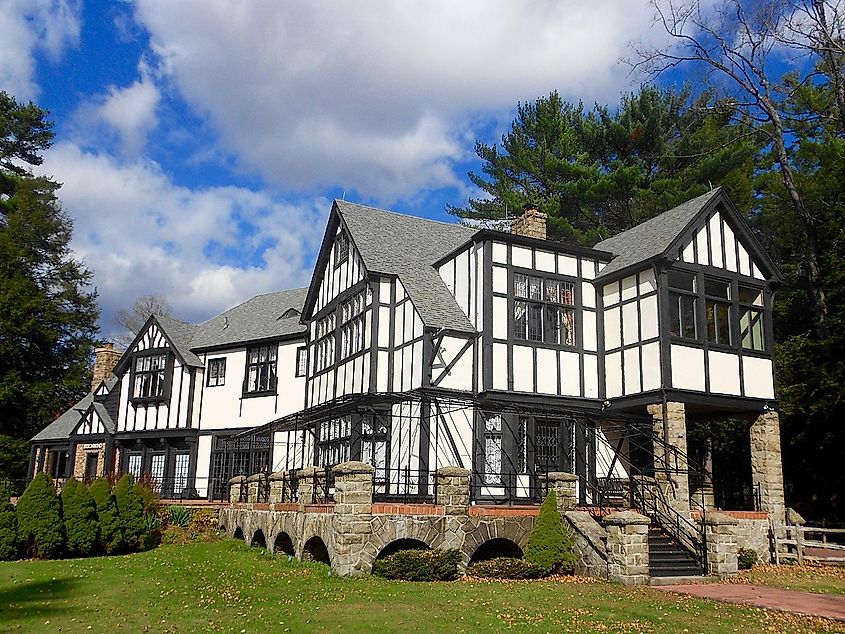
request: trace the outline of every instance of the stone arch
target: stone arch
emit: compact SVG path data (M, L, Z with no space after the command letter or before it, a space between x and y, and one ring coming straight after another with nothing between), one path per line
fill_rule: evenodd
M517 543L510 539L506 538L495 538L486 541L479 545L471 555L469 563L471 564L499 557L508 557L521 558L524 554L522 549Z
M331 562L327 546L320 536L315 535L310 538L304 543L301 557L303 561L312 561L326 564L330 566Z
M294 546L290 535L286 531L281 531L276 536L273 543L273 552L279 554L285 554L291 556L293 556L295 552Z
M512 542L520 549L524 549L527 544L528 538L534 523L534 518L526 516L517 518L512 517L488 519L478 518L473 530L467 532L461 548L463 561L463 565L468 565L477 549L487 542L502 539Z
M240 526L236 526L233 534L233 538L236 539L244 540L245 539L243 531Z
M263 548L267 548L266 539L263 531L260 528L255 530L250 541L250 546L253 547L255 546Z
M382 559L403 550L429 550L430 546L421 540L410 538L401 538L390 542L383 547L375 558L377 560Z

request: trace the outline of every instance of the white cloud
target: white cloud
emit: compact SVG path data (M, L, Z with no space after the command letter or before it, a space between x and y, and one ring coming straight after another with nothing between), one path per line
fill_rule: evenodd
M81 4L75 0L0 0L0 32L4 41L0 47L0 89L12 94L20 101L33 99L40 93L35 76L37 53L44 52L55 61L60 58L66 47L76 45L79 41Z
M306 190L334 184L385 200L412 195L419 189L455 185L454 163L465 156L464 129L479 112L507 112L519 101L532 100L554 89L571 98L613 99L627 83L625 68L618 65L628 41L647 32L652 14L646 0L621 3L615 0L520 2L505 0L411 0L378 4L340 0L309 3L281 3L271 0L235 4L227 0L160 1L136 0L136 18L148 29L161 69L196 111L207 116L225 146L247 167L258 170L270 183Z
M155 164L138 161L124 164L107 155L88 153L69 143L59 143L46 154L43 172L56 174L64 184L59 193L65 211L74 219L73 249L93 272L103 313L101 322L106 333L112 328L111 318L116 310L127 307L137 296L155 292L165 293L178 315L188 320L199 321L259 293L305 285L310 281L312 255L319 246L331 201L317 200L298 205L285 203L270 194L237 187L213 187L193 190L175 185ZM226 254L218 257L216 249Z

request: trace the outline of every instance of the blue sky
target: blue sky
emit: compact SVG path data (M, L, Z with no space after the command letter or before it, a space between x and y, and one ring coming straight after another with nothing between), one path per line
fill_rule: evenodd
M651 12L646 0L572 0L520 2L494 0L373 2L353 1L298 2L209 0L174 0L121 2L61 0L0 0L0 29L6 36L0 51L0 89L49 109L57 131L54 147L46 154L43 170L65 184L59 195L75 226L73 249L94 273L105 332L113 331L112 315L142 294L165 293L179 317L197 322L258 293L307 284L332 199L337 197L445 220L445 204L459 205L475 194L465 172L479 168L473 150L475 140L496 141L512 121L516 105L558 90L565 98L614 103L633 82L620 62L631 39L651 39Z

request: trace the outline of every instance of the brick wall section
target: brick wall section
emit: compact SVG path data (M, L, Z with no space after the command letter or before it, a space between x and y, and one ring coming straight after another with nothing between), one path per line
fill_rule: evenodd
M650 524L650 518L632 511L622 511L605 516L604 521L607 534L607 561L608 579L628 585L645 585L649 583L648 529Z
M785 508L780 436L779 416L777 412L769 411L761 413L752 424L750 430L752 481L754 485L760 487L762 509L769 512L774 523L781 524L785 523Z
M654 449L655 461L655 466L660 468L655 473L655 478L662 490L666 490L666 484L670 484L669 489L673 505L680 511L689 511L690 507L689 485L686 460L667 450L664 445L655 443ZM685 407L683 403L669 402L666 406L666 418L664 430L664 409L662 404L656 404L648 405L647 409L653 420L653 429L657 437L662 439L670 445L677 447L684 457L687 453L686 429L685 420Z

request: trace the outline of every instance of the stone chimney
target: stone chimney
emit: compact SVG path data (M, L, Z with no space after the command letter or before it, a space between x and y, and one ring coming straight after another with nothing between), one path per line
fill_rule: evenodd
M539 211L535 205L530 203L525 205L523 213L521 216L513 221L511 231L514 234L547 240L547 215Z
M111 376L113 370L121 356L122 352L115 349L113 343L107 343L95 349L95 358L92 376L91 390L96 389L99 384L107 379Z

